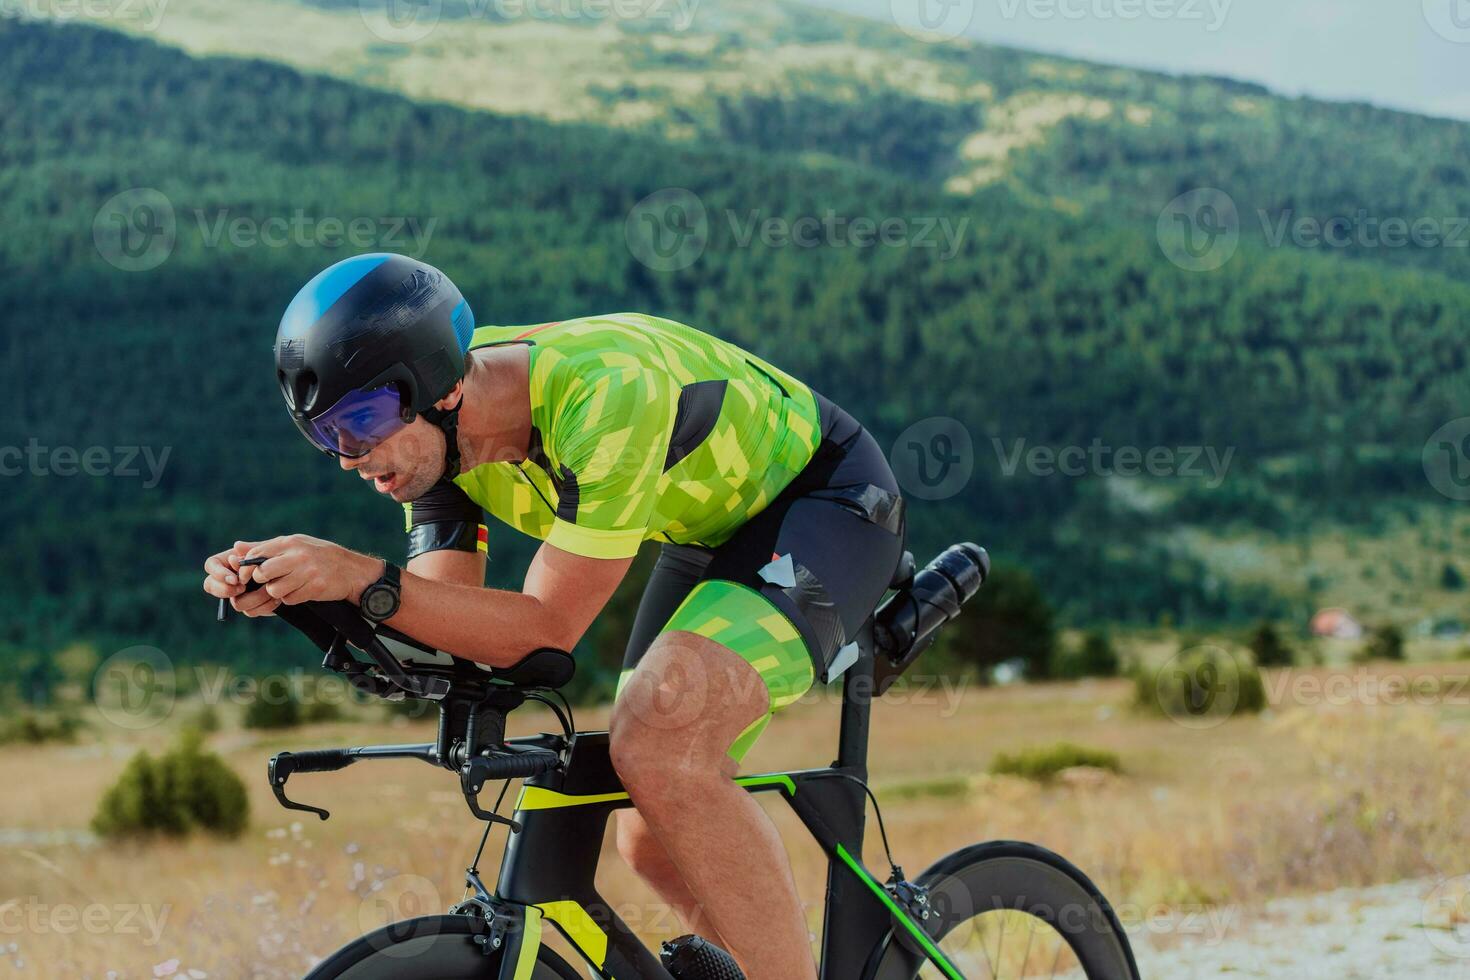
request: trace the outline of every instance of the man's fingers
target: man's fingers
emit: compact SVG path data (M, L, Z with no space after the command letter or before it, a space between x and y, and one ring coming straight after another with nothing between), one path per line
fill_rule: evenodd
M281 603L263 591L257 591L230 599L233 608L238 612L247 616L263 616L272 614Z
M272 597L278 599L284 599L305 584L305 577L298 572L288 571L285 574L269 579L262 589Z
M268 582L290 575L296 565L295 555L289 554L275 555L253 568L256 577L259 581Z
M280 536L264 541L255 543L247 549L245 556L250 558L263 557L268 557L278 554L288 546L287 536Z
M223 554L211 556L205 563L204 567L207 575L227 585L234 585L239 584L235 569L231 567L227 560L228 553Z
M307 580L302 575L294 575L289 577L290 589L278 596L279 600L286 605L293 605L310 600L315 591L315 583Z
M232 585L216 577L211 576L204 579L203 586L205 592L218 598L231 598L245 593L244 587L240 585Z

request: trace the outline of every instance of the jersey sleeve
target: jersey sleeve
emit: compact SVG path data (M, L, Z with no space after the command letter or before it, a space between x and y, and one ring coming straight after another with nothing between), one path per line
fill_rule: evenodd
M614 559L634 556L647 532L655 508L657 487L668 451L675 402L672 379L635 365L605 364L579 375L578 383L557 408L546 447L558 491L559 505L547 542L563 550L588 557Z
M411 559L432 551L453 550L471 553L487 551L487 531L482 510L461 487L443 479L418 499L404 504L406 530L408 534L407 559Z

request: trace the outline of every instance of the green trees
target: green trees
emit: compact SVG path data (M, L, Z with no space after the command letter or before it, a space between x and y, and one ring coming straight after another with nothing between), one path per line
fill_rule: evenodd
M414 250L407 221L429 229L425 257L454 274L485 323L533 322L594 311L641 309L691 321L776 361L859 415L886 448L919 419L955 417L973 437L970 481L945 500L910 500L910 544L921 558L960 538L975 538L1043 581L1057 619L1088 622L1248 620L1287 612L1264 590L1212 580L1198 562L1160 540L1183 522L1277 528L1324 516L1360 520L1385 496L1422 491L1425 420L1455 418L1470 371L1459 337L1470 287L1447 276L1245 243L1227 267L1203 276L1163 260L1152 227L1127 208L1081 217L1027 205L1002 188L966 198L852 163L807 161L718 144L676 145L586 125L560 126L424 104L258 62L202 59L102 30L0 21L0 76L12 97L0 119L0 266L0 381L12 398L0 420L0 447L36 448L37 472L10 479L0 500L8 571L25 589L0 598L0 657L55 648L80 635L112 650L144 640L184 659L216 658L251 670L299 661L300 643L276 623L198 634L210 611L197 592L202 557L232 540L300 530L388 556L403 549L399 510L343 480L288 424L270 368L269 341L285 302L317 270L356 249ZM1005 450L1021 438L1027 447L1206 447L1234 453L1222 485L1180 474L1156 512L1120 508L1106 478L1004 466ZM650 270L627 247L628 215L647 194L684 187L702 204L709 232L703 254L682 270ZM149 188L166 198L174 223L166 258L149 269L118 268L99 249L116 197ZM783 248L738 234L749 213L790 222L827 215L906 220L909 237L897 245ZM534 543L495 526L490 577L513 587ZM1053 644L1051 619L1029 614L1010 646L1044 676ZM276 247L213 231L299 217L306 237ZM104 476L62 476L53 449L104 447L111 467ZM931 170L943 164L929 149L876 144L874 163ZM363 247L320 234L327 222L365 219L374 231ZM927 220L965 227L952 254L918 240ZM760 100L731 108L731 127L777 118ZM809 102L780 108L782 125L805 125L824 107ZM617 639L600 631L587 639L610 670ZM1439 152L1452 152L1461 131L1426 127ZM1385 160L1365 186L1387 186L1404 170ZM974 647L980 659L1004 655L998 632ZM892 120L915 107L885 95L881 119ZM832 133L861 138L859 122L832 119ZM1202 153L1152 143L1128 154ZM1105 134L1078 132L1080 161ZM150 477L141 450L167 461ZM1266 153L1261 181L1282 176ZM226 428L208 407L229 402Z
M947 626L940 635L946 649L957 661L985 672L1004 661L1018 659L1025 663L1026 676L1034 679L1048 676L1056 643L1053 611L1033 576L1024 570L1013 566L994 567L985 585L957 620Z

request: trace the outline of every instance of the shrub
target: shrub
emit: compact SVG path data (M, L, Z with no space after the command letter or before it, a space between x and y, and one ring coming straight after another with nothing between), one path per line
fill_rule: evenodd
M1405 661L1405 647L1403 634L1399 628L1390 624L1385 624L1374 629L1356 655L1354 659L1359 662L1365 662L1377 660L1398 661Z
M204 751L202 733L187 728L176 745L157 760L141 751L126 765L117 782L104 794L91 824L97 835L111 839L159 834L179 837L197 829L235 838L244 830L248 819L248 800L244 784L218 755Z
M222 726L220 715L215 705L206 703L197 710L188 724L202 733L208 734L219 731Z
M1265 687L1258 668L1248 660L1214 647L1202 646L1183 649L1158 671L1142 670L1135 675L1135 704L1142 709L1159 713L1178 720L1261 711L1266 705Z
M1465 580L1463 575L1453 563L1446 563L1443 567L1441 575L1441 588L1450 591L1459 591L1465 587Z
M1254 656L1256 664L1261 667L1270 667L1291 666L1294 661L1293 653L1290 647L1284 642L1275 626L1269 622L1263 621L1256 628L1250 639L1249 646Z
M317 699L313 699L300 706L299 717L303 723L313 723L336 722L343 720L345 716L342 705L334 701L328 701Z
M48 742L73 742L82 725L81 720L75 715L68 712L48 712L21 710L0 721L0 744L11 743L40 744Z
M992 774L1017 776L1038 781L1047 781L1066 769L1084 766L1120 773L1123 769L1116 753L1063 742L1048 746L1025 749L1013 754L1000 753L996 756L989 769Z

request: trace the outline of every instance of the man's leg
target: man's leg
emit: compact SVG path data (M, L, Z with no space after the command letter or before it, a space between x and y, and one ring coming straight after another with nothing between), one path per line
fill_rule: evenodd
M615 708L611 725L613 762L634 803L684 881L695 904L692 913L710 923L750 980L817 980L808 930L786 852L773 824L750 795L732 780L739 766L728 752L743 732L769 714L772 699L768 684L746 658L709 637L682 631L662 633L647 652Z
M726 949L728 945L715 926L703 912L683 876L642 815L635 808L616 811L616 840L619 853L634 871L661 899L675 910L684 926L685 932L699 935Z

